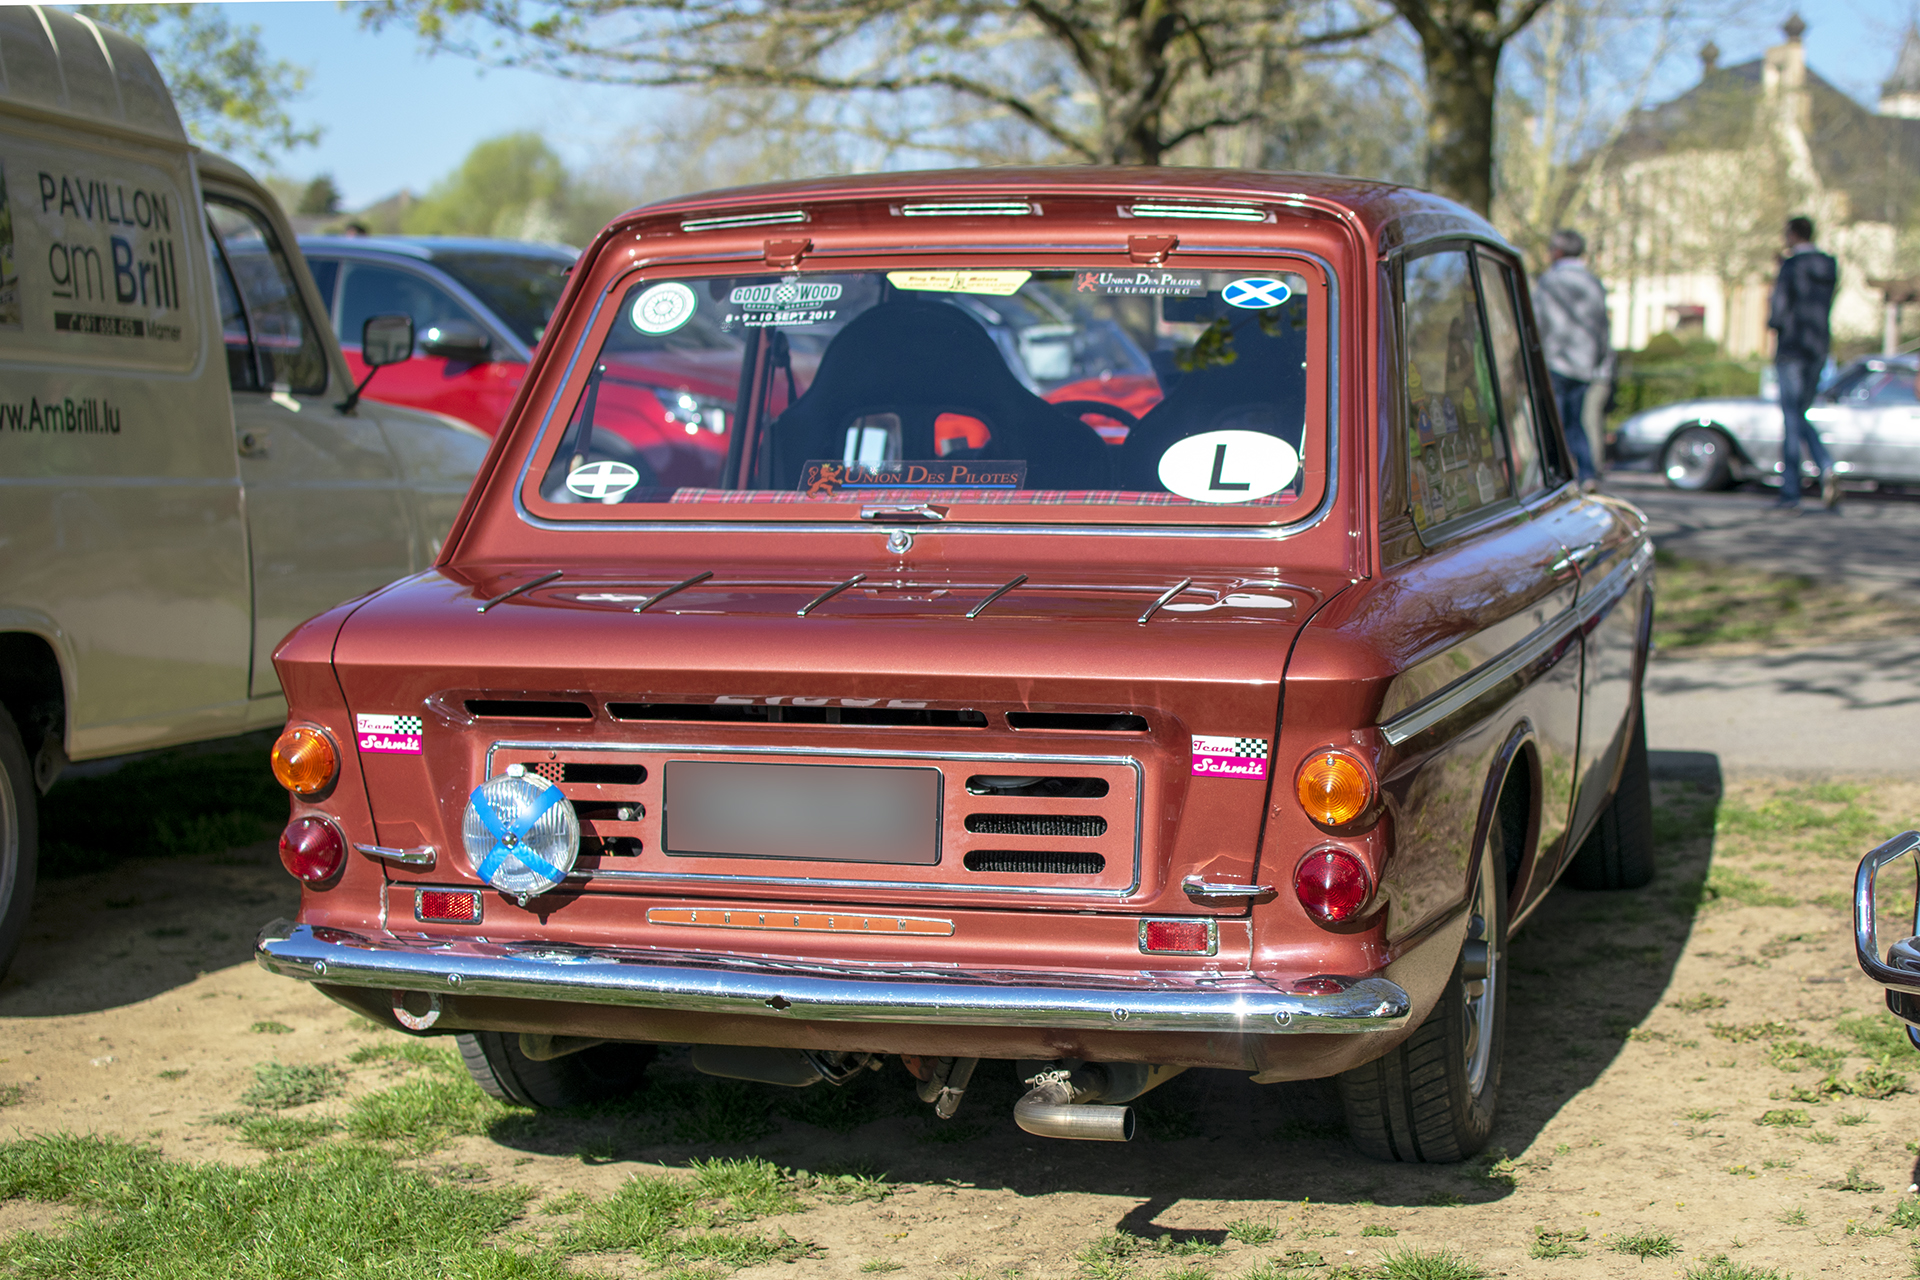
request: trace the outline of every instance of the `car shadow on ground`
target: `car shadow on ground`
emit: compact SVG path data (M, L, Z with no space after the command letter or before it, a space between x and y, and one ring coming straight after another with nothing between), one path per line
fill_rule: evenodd
M1658 875L1646 889L1603 893L1557 888L1513 941L1502 1109L1487 1153L1456 1166L1377 1164L1346 1143L1338 1094L1329 1080L1264 1086L1225 1071L1190 1071L1138 1101L1140 1136L1130 1144L1049 1141L1025 1135L1012 1123L1011 1108L1023 1091L1010 1063L983 1063L955 1120L940 1122L913 1098L911 1081L896 1061L840 1089L787 1090L702 1077L690 1071L684 1050L664 1050L641 1094L619 1106L584 1112L514 1117L495 1128L494 1139L516 1149L594 1159L682 1164L695 1157L755 1155L801 1169L884 1173L895 1180L1003 1187L1029 1197L1071 1192L1132 1197L1141 1202L1113 1223L1130 1234L1218 1244L1218 1231L1184 1231L1159 1219L1183 1199L1404 1205L1484 1203L1511 1193L1509 1151L1535 1165L1553 1154L1529 1148L1569 1100L1596 1082L1664 994L1690 932L1711 856L1712 832L1722 786L1718 760L1705 752L1654 752Z

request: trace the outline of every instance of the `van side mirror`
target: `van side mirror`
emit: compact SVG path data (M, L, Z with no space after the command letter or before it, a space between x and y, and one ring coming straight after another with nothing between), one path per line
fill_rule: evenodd
M420 348L424 354L442 358L458 363L479 364L488 362L491 358L491 342L485 332L471 322L459 320L449 320L429 327L421 336Z
M351 412L357 404L363 391L380 368L405 362L411 357L415 343L413 319L402 312L371 316L363 323L361 348L362 360L367 367L367 373L336 408L342 413Z
M364 323L362 331L362 361L371 369L404 362L411 357L415 344L414 324L411 316L401 313L370 316Z

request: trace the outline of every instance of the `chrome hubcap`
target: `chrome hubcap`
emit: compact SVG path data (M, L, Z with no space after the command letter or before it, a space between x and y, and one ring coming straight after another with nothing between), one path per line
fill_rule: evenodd
M1461 982L1464 1011L1463 1053L1467 1079L1472 1094L1478 1095L1484 1088L1492 1055L1495 1011L1493 1001L1501 958L1497 940L1491 936L1491 922L1497 919L1497 880L1490 852L1484 858L1461 960Z
M1693 431L1685 434L1676 440L1668 452L1665 474L1671 483L1680 488L1697 488L1708 481L1720 459L1721 445L1709 432Z

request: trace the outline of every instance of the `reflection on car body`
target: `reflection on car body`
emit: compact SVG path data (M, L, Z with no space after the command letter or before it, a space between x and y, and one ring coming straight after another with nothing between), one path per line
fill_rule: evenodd
M260 963L412 1034L456 1034L482 1087L532 1105L572 1105L633 1088L654 1043L689 1043L703 1072L823 1088L898 1054L939 1116L951 1116L984 1060L1006 1061L1029 1088L1013 1119L1043 1136L1125 1139L1133 1098L1189 1067L1338 1081L1355 1143L1382 1159L1460 1160L1488 1140L1500 1086L1509 935L1563 874L1594 889L1640 886L1654 874L1640 680L1649 638L1652 548L1640 513L1570 482L1517 256L1482 219L1433 196L1347 179L1216 171L1033 170L877 176L691 197L633 211L585 251L453 543L430 573L313 621L275 654L301 700L282 745L293 808L282 857L304 885L300 918L267 926ZM649 420L671 386L697 388L674 450Z
M1634 415L1621 425L1614 448L1616 464L1628 469L1659 469L1676 489L1715 490L1746 480L1779 481L1782 415L1777 401L1754 396L1696 399L1663 406ZM1833 456L1836 471L1848 482L1920 484L1920 401L1914 388L1920 360L1913 356L1868 356L1848 363L1824 386L1807 416Z

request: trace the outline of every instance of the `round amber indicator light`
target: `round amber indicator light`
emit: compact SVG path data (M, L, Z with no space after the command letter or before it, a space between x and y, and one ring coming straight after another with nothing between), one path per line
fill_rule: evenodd
M313 726L295 725L287 728L275 743L271 755L272 770L276 779L284 788L300 797L309 798L322 794L332 785L338 773L339 757L333 742L325 732Z
M1330 749L1314 754L1301 764L1296 777L1296 790L1299 801L1312 821L1324 827L1344 827L1364 815L1372 806L1374 799L1374 781L1370 769L1354 755L1341 750Z

